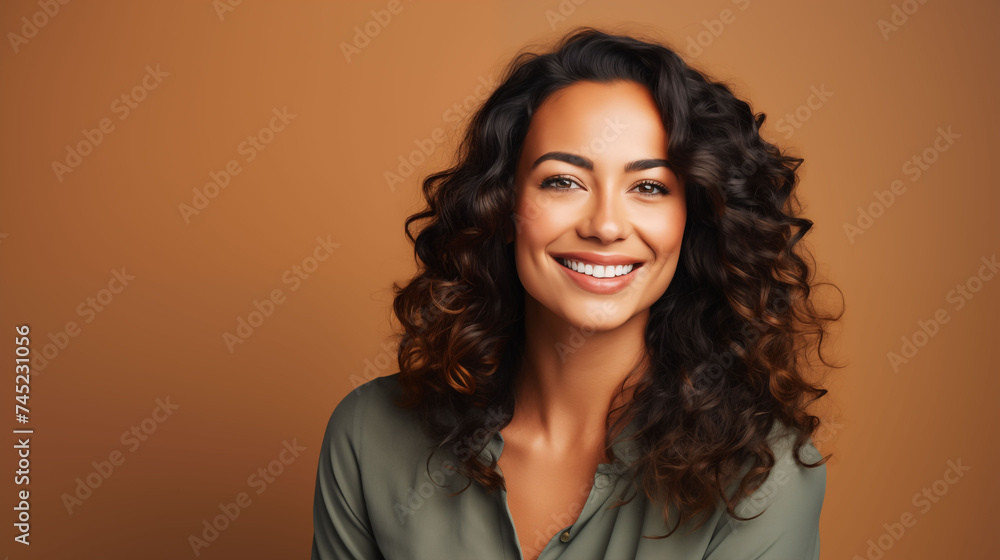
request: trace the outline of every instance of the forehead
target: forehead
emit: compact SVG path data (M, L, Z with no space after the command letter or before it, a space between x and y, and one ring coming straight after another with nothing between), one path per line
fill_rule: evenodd
M606 83L585 81L572 84L553 93L540 105L531 120L525 140L520 163L530 165L541 154L553 150L566 151L588 156L592 159L610 161L622 158L651 157L666 157L667 136L662 123L662 118L652 95L646 87L633 81L621 81Z

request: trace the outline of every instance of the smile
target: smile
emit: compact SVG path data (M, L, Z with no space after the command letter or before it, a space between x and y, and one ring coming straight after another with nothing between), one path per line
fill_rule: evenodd
M637 275L635 271L643 266L642 262L618 265L599 265L558 257L552 258L560 264L560 268L571 282L581 289L595 294L606 295L618 293L622 291L633 282Z
M581 261L559 258L557 260L561 265L578 273L596 278L612 278L629 274L643 263L638 263L623 265L606 265L608 266L586 264Z

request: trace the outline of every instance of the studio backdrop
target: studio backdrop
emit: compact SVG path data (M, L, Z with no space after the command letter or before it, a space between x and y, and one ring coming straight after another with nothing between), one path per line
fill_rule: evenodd
M817 258L818 277L841 288L845 312L828 350L845 367L829 372L817 448L831 454L821 525L823 558L995 558L995 505L1000 499L997 472L1000 199L992 167L1000 150L997 104L1000 5L984 1L896 0L825 2L734 0L695 2L576 0L482 2L385 0L350 2L16 0L0 5L0 112L0 327L5 331L2 448L5 558L300 558L309 556L317 462L324 428L334 406L357 385L397 371L391 284L408 281L417 266L402 221L422 206L422 178L449 165L469 116L496 83L504 64L522 48L544 49L570 29L583 25L646 36L672 46L692 66L728 84L766 118L763 136L801 158L799 195L814 226L804 242ZM821 297L836 308L841 295L827 289Z

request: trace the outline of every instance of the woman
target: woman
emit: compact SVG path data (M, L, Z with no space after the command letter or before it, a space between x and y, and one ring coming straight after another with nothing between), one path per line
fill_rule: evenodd
M401 324L398 373L369 381L345 397L332 413L323 441L315 497L313 558L738 559L798 560L819 557L818 523L825 490L825 462L810 441L820 422L804 408L827 391L806 380L806 349L821 345L827 322L840 318L821 315L809 300L811 270L799 241L813 223L798 215L794 190L800 158L787 157L758 135L765 115L756 115L724 85L709 80L661 45L581 27L545 54L520 53L509 65L500 84L472 118L454 166L423 181L428 208L405 221L422 269L405 287L396 287L394 311ZM415 238L409 227L416 220L429 220Z

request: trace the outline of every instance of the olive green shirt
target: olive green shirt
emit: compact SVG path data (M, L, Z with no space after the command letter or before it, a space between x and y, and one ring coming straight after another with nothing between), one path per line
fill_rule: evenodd
M400 392L397 374L371 380L346 395L335 408L326 427L320 453L315 492L312 560L378 559L401 560L522 560L521 541L546 543L538 560L695 560L818 560L820 552L819 520L827 481L825 464L815 468L800 468L791 458L791 434L776 422L770 442L777 461L764 485L737 504L736 511L742 518L765 512L750 521L734 521L720 506L700 528L691 532L694 520L664 539L643 538L667 533L662 506L651 503L608 463L597 466L593 487L582 508L555 516L547 534L517 536L503 489L493 493L448 468L457 464L459 449L444 455L440 451L427 463L432 447L412 411L396 407L392 401ZM502 452L503 439L498 431L478 455L487 464ZM629 460L637 455L623 438L635 429L631 425L614 444L615 453ZM799 453L804 462L814 462L821 457L811 441ZM608 509L620 497L634 497L628 504ZM470 441L465 453L480 447ZM676 519L676 509L671 505L671 520Z

